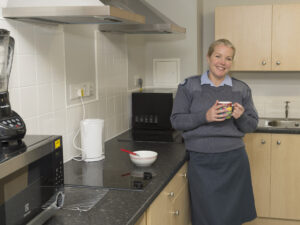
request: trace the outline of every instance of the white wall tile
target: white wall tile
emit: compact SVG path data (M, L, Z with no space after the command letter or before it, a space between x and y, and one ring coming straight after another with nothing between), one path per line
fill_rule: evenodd
M51 69L52 77L52 81L55 82L64 82L65 80L65 61L64 57L65 57L64 51L63 32L61 32L56 34L53 41L53 45L51 49L50 56Z
M29 118L24 120L26 127L26 134L37 135L41 134L40 133L38 125L38 121L36 117L31 117L33 118Z
M24 119L36 116L38 115L38 111L37 106L38 108L37 87L35 86L31 86L29 87L25 87L21 89L20 90L20 95L21 109L20 113L22 118Z
M17 111L15 112L19 113L21 112L20 95L20 89L18 88L14 88L16 89L10 89L9 92L9 98L11 105L12 110Z
M79 127L80 122L83 118L83 111L81 106L77 106L79 107L72 107L67 109L67 133L69 133L77 131Z
M14 110L19 113L24 120L27 127L27 134L50 134L63 135L64 158L65 162L80 153L73 146L72 141L74 136L79 128L79 124L82 119L83 113L81 105L69 108L67 108L66 101L66 76L64 44L64 29L60 26L44 26L36 24L24 23L13 21L7 21L0 18L0 26L9 30L16 41L16 46L9 88L11 105ZM129 128L129 107L128 107L130 96L127 92L127 49L125 35L117 34L103 34L98 31L97 40L97 78L99 99L92 102L86 102L86 118L100 118L105 120L105 141L111 138Z
M23 87L31 86L36 84L36 65L35 56L33 55L19 55L18 60L18 70L20 82L20 86Z
M45 114L41 116L38 117L38 122L39 130L40 134L46 135L50 135L54 134L54 125L55 127L54 120L54 114L52 111L51 113Z
M52 92L52 85L50 84L46 84L44 85L40 85L38 88L38 114L41 115L48 113L53 111L53 107Z
M66 98L65 91L65 82L61 82L59 83L53 83L52 87L53 97L53 105L54 111L55 111L67 108L66 107L66 103L65 96Z
M53 132L54 134L61 135L65 136L67 133L67 129L66 112L68 112L64 109L59 111L54 112L54 118L53 123L54 121Z
M34 27L32 24L28 23L17 23L16 27L17 33L17 35L13 37L16 39L15 50L17 54L20 54L25 55L23 54L29 55L33 55L35 52L34 32ZM12 35L14 35L13 32Z
M15 88L20 86L20 82L18 68L18 57L19 59L18 55L14 55L13 60L13 62L10 75L9 82L9 88Z
M52 73L51 72L50 57L46 55L44 56L37 55L36 58L36 65L37 83L40 84L50 83L52 81L51 76Z

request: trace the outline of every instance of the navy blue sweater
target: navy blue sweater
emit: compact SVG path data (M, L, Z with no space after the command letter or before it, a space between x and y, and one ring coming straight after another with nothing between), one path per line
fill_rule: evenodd
M174 129L182 131L185 142L186 150L209 153L215 153L233 150L244 146L243 137L245 133L252 132L256 129L258 122L258 116L255 107L253 103L251 91L247 84L232 77L232 86L224 85L225 86L214 87L207 84L201 85L201 76L194 76L185 80L185 83L179 85L174 102L171 117L171 122ZM237 102L243 106L245 110L241 117L237 119L231 118L221 122L208 122L206 119L206 112L215 104L216 100L223 101L230 101L233 103Z

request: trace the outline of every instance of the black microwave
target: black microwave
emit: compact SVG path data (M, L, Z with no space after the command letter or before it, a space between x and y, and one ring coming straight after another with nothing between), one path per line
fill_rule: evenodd
M54 214L55 210L61 208L63 204L64 198L63 186L64 182L63 161L63 149L61 136L54 136L28 135L23 139L26 147L13 151L6 152L0 148L0 225L7 225L36 224L42 224Z
M132 126L133 130L139 129L140 130L172 130L170 119L171 114L173 105L173 100L174 92L172 89L168 90L160 89L152 89L141 92L132 92Z

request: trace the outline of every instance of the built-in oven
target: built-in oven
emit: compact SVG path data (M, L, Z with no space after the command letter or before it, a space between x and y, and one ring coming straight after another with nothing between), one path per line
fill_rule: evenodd
M7 225L36 224L41 224L47 220L51 216L54 211L62 206L64 199L63 186L64 182L63 163L63 149L61 136L48 136L28 135L23 139L26 147L13 151L5 151L0 148L0 225Z

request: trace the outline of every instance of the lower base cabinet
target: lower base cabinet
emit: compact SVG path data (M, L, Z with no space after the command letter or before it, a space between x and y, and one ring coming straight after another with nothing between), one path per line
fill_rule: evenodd
M300 153L299 149L300 143L300 134L254 133L253 133L251 134L247 134L244 139L249 159L251 171L253 188L258 218L255 220L244 224L247 225L300 225L300 165L299 161L300 157Z
M300 225L300 221L292 220L284 220L278 219L262 218L258 218L250 222L249 222L242 225Z
M185 163L169 183L157 197L136 224L137 225L191 225L190 209L189 194L187 178L187 163Z
M146 211L139 219L136 223L135 225L147 225L146 216Z

